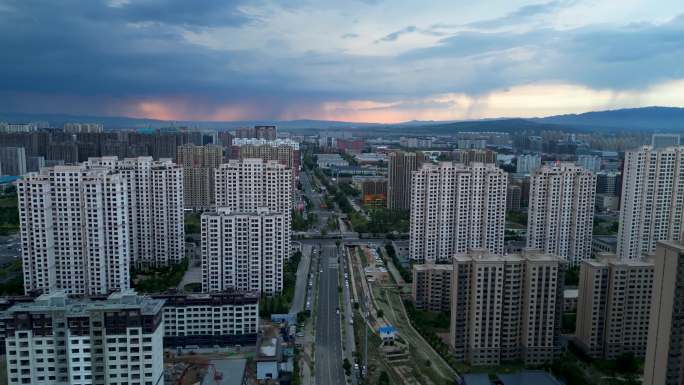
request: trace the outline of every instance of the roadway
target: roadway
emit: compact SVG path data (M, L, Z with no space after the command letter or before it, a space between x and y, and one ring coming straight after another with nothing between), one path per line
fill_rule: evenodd
M320 269L316 320L315 351L315 385L345 385L345 377L342 365L343 361L341 343L340 318L337 312L339 308L338 284L339 268L337 247L333 244L322 244L320 256Z

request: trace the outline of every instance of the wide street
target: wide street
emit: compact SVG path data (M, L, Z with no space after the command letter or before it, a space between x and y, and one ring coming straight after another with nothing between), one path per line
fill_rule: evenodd
M338 279L339 275L338 271L339 267L337 247L333 244L323 244L320 256L320 268L317 310L315 357L315 384L320 385L345 385L345 378L342 366L343 361L341 345L340 320L338 312L339 306Z

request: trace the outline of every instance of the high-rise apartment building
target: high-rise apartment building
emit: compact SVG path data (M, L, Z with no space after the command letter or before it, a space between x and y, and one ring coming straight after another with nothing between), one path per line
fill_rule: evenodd
M388 169L388 194L387 201L389 209L393 209L408 210L411 205L411 186L412 174L419 166L420 160L416 153L410 152L395 151L389 154Z
M525 154L517 156L516 171L517 174L530 174L534 171L541 166L541 156L538 154Z
M451 308L451 298L452 284L453 264L414 264L412 270L412 299L416 308L419 309L437 312L449 312Z
M653 149L657 150L669 147L675 147L680 145L680 135L676 134L652 134L652 144Z
M252 138L270 140L275 140L277 136L277 131L276 126L267 126L258 125L253 127L236 128L235 138Z
M28 384L42 385L91 384L137 384L141 385L160 384L164 383L162 307L164 301L138 296L132 291L111 294L108 298L94 300L69 298L62 292L44 294L32 302L18 303L1 313L2 323L4 327L8 385Z
M679 385L684 383L684 345L682 344L684 336L684 283L684 246L681 242L661 241L657 244L654 261L655 267L653 293L651 305L646 354L644 366L644 385Z
M98 123L64 123L64 132L71 133L103 133L103 125Z
M450 329L450 344L457 358L473 365L497 365L504 362L521 360L530 365L537 365L551 361L560 353L561 345L560 337L563 302L565 263L562 259L533 250L527 249L520 255L495 256L484 250L471 250L467 253L457 253L453 260L451 324Z
M299 174L300 162L299 143L289 139L281 139L271 140L247 138L235 138L232 143L231 158L236 159L259 158L265 161L276 161L289 167L293 172L295 179Z
M486 163L496 163L497 154L495 151L482 149L457 149L451 152L453 162L462 163L468 165L473 162Z
M0 175L22 176L27 173L27 161L25 149L22 147L0 147Z
M610 254L605 254L594 260L586 260L582 262L580 272L575 339L576 343L588 356L598 359L615 359L622 354L631 353L640 358L645 356L654 274L654 266L652 261L636 260L619 260Z
M277 212L265 207L252 211L244 210L235 211L225 207L219 207L216 212L203 213L201 222L202 230L202 288L204 292L219 291L231 289L244 290L252 290L271 295L281 292L283 288L283 269L285 261L289 257L290 243L289 217L282 212Z
M62 289L68 294L101 294L129 288L130 239L127 182L123 175L105 167L91 168L84 165L74 166L59 166L44 169L39 173L32 173L17 182L24 283L26 293L36 290L46 292Z
M577 265L583 260L591 257L591 252L596 182L596 177L594 173L571 163L558 163L554 166L546 165L536 170L531 177L530 198L528 215L527 238L527 247L543 249L545 252L559 256L565 259L573 265Z
M267 207L290 217L293 205L292 190L292 169L275 161L266 162L261 159L244 159L242 160L232 160L223 164L216 170L215 179L215 201L216 207L226 207L236 211L255 211L260 208Z
M216 145L199 146L192 144L186 144L178 147L177 154L177 163L183 168L184 186L184 207L188 209L197 210L207 209L213 206L214 200L214 178L215 170L219 167L223 160L223 147Z
M450 162L443 162L439 164L426 164L414 172L411 187L410 240L409 253L411 260L423 262L448 261L454 254L465 252L469 249L485 249L494 254L503 254L505 217L507 186L507 174L493 164L473 163L469 166Z
M129 226L130 254L131 262L138 267L147 266L163 266L180 263L185 255L185 242L183 200L184 189L183 180L183 169L168 159L154 160L150 157L127 158L121 160L116 157L90 158L85 164L94 167L105 167L120 173L126 181L127 206Z
M658 240L682 240L682 224L684 216L684 146L671 147L655 150L649 146L644 146L636 150L625 152L623 179L617 250L618 257L624 259L637 259L645 255L653 255Z
M582 167L587 170L591 171L595 173L601 170L602 162L602 157L595 155L579 155L576 164Z

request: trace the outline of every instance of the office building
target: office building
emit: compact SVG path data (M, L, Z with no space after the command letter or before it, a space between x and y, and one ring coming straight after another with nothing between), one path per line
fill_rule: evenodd
M684 246L681 242L661 241L657 244L654 262L655 266L653 291L650 314L646 355L644 366L643 385L678 385L684 383L684 347L682 340L684 329L684 307L681 303L684 299Z
M64 123L64 132L69 133L103 133L103 125L96 123Z
M580 272L575 338L576 344L589 356L596 359L615 359L622 354L630 353L639 358L645 356L654 274L653 261L633 260L619 260L610 254L601 254L598 259L582 261Z
M177 164L183 168L184 190L184 208L191 210L200 210L207 209L213 206L214 200L214 177L215 171L223 161L223 147L216 145L199 146L192 144L186 144L178 147L177 152Z
M126 182L126 206L128 213L128 231L131 262L137 267L152 266L157 267L180 263L185 255L185 242L183 200L184 191L183 180L183 170L169 159L154 160L150 157L127 158L120 160L116 157L90 158L85 164L91 167L106 167L121 174Z
M299 143L289 139L277 139L276 140L235 138L232 144L231 158L236 159L259 158L265 161L275 161L289 167L293 171L293 175L296 179L299 174L300 162Z
M270 140L275 140L277 136L277 131L276 126L264 126L256 125L258 126L251 127L237 128L235 134L235 138L252 138Z
M433 311L434 312L449 312L451 308L451 298L452 284L453 264L414 264L412 270L412 299L414 304L417 309Z
M387 180L384 178L375 178L371 179L366 179L360 183L361 187L361 200L363 205L373 207L381 208L386 207L387 193Z
M534 171L541 166L541 156L538 154L523 154L517 156L516 173L519 174L530 174Z
M684 178L681 171L684 166L684 146L663 148L656 151L647 145L635 150L625 152L621 205L619 222L617 254L621 259L637 259L645 255L653 255L658 240L681 240L684 214Z
M473 162L484 163L496 163L497 155L496 151L481 149L457 149L451 152L453 162L462 163L468 165Z
M256 291L271 295L280 293L283 288L283 268L290 251L290 224L288 215L263 207L251 211L245 210L235 211L225 207L218 207L217 211L204 213L201 220L202 234L201 242L202 248L202 292L222 291L231 289Z
M451 321L450 332L450 344L457 358L475 366L482 365L498 365L502 362L524 361L526 365L538 365L550 362L559 354L562 346L560 338L564 283L566 263L560 258L529 249L519 255L511 254L504 256L493 255L484 250L471 250L467 253L457 253L453 259Z
M419 166L420 160L416 153L412 152L395 151L389 154L388 169L388 197L387 201L389 209L402 210L409 210L411 205L411 186L412 174Z
M680 145L680 135L676 134L652 134L652 142L651 147L655 150L663 149L669 147L676 147Z
M0 175L22 176L27 173L27 161L25 149L22 147L0 147Z
M163 311L164 339L165 348L194 345L202 347L250 345L255 343L259 329L259 293L252 291L229 291L195 294L169 294L153 295L152 298L164 301Z
M40 169L46 166L45 160L43 156L28 156L26 162L27 172L36 172L40 171Z
M415 261L426 263L440 261L449 261L454 254L465 252L469 249L485 249L494 254L503 254L505 217L507 186L507 174L493 164L474 163L469 166L450 162L443 162L439 164L426 164L414 173L411 186L410 241L410 258Z
M591 243L593 227L596 177L592 172L571 163L558 163L552 166L546 165L536 170L531 178L530 200L529 204L527 234L527 247L541 249L548 253L560 256L568 261L572 265L577 265L583 260L591 257Z
M112 171L106 167L90 168L84 165L72 166L59 166L44 169L39 173L32 173L17 182L24 283L25 292L63 290L68 294L101 294L129 288L130 240L127 182L121 173Z
M62 292L41 295L33 302L18 303L1 313L4 326L8 385L26 384L40 385L55 384L136 384L143 385L163 383L163 350L162 301L138 296L131 291L113 293L105 299L70 299Z
M603 194L615 196L620 196L622 180L621 173L617 172L607 172L605 171L596 173L597 182L596 187L596 194Z

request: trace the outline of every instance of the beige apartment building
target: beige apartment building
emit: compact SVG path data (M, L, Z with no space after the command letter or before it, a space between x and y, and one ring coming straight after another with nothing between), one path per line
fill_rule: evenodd
M453 258L452 299L450 341L457 358L473 365L497 365L501 363L521 360L530 365L537 365L552 361L560 352L560 337L564 282L566 263L559 257L545 254L540 250L525 249L521 255L498 256L481 249L458 254Z
M414 304L417 309L439 312L446 312L450 311L451 305L451 299L453 264L414 264L412 270L412 297Z
M612 254L601 254L597 260L586 260L581 263L575 338L577 345L590 357L600 359L614 359L624 353L631 353L638 357L643 358L645 354L654 276L654 266L651 260L619 260Z
M184 205L186 209L195 210L201 210L210 208L214 203L214 176L215 170L219 167L223 160L223 147L216 145L199 146L192 144L188 144L177 147L177 162L183 168L184 174Z
M643 384L648 385L679 385L684 383L684 347L682 340L684 333L684 244L676 241L661 241L657 243L654 262L655 277L650 315Z

